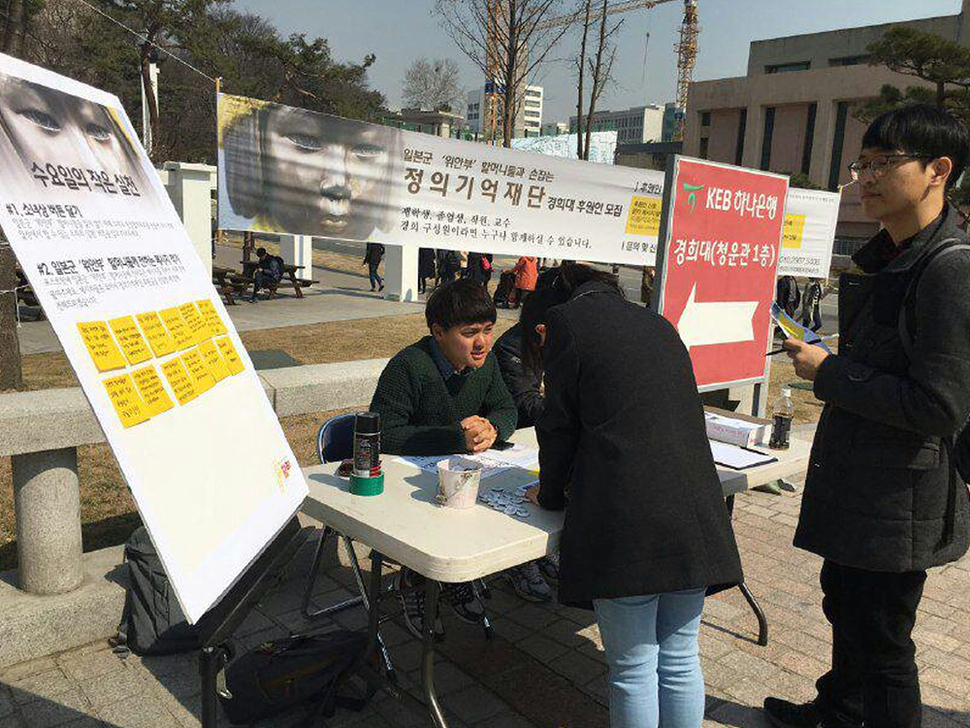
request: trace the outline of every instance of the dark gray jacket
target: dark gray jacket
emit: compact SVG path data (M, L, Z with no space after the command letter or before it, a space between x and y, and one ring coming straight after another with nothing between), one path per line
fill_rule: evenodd
M545 406L535 429L540 447L540 502L544 508L567 509L561 541L560 602L585 607L594 599L656 594L701 587L725 587L742 581L741 563L706 433L704 417L689 355L673 326L661 316L625 300L602 283L586 283L564 304L549 310L543 359L545 375Z
M916 235L896 259L887 259L894 243L883 231L853 257L862 272L845 274L840 278L840 354L828 357L819 368L814 387L815 396L826 403L817 429L794 545L846 566L890 573L921 570L957 559L966 552L970 535L970 503L965 485L952 474L947 443L970 416L970 254L962 250L942 257L923 269L924 258L953 237L965 238L957 226L957 212L947 208L940 218ZM908 283L921 270L912 309L916 321L912 360L905 354L898 328Z

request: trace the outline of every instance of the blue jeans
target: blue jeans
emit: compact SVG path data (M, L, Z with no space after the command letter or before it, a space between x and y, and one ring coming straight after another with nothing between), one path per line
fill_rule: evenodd
M698 634L705 594L704 588L664 594L594 600L594 606L609 670L611 728L698 728L702 725L705 703L703 678L698 653Z
M383 281L378 272L379 268L379 263L368 263L370 283L372 290L383 285Z

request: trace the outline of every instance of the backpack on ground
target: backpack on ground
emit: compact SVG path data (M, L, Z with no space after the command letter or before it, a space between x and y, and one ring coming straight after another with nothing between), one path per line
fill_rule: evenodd
M225 691L220 692L219 697L228 718L234 724L242 724L277 715L298 705L312 701L317 703L304 725L317 725L321 718L332 716L336 706L358 711L364 708L374 691L369 687L364 698L354 698L337 693L346 682L351 670L366 649L367 638L365 634L341 630L318 635L298 635L266 642L230 662L225 672Z
M115 642L118 648L125 648L140 655L152 654L157 655L191 651L201 646L198 634L195 628L187 623L158 555L145 527L141 526L135 530L125 545L124 558L128 565L129 580L123 613Z

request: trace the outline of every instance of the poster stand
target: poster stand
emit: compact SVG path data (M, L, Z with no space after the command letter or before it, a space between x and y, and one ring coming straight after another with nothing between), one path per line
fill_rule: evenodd
M279 578L314 529L310 527L300 529L298 520L294 516L223 598L203 615L196 625L200 636L199 670L202 694L201 701L201 723L204 728L216 728L218 722L217 699L217 677L229 660L230 654L227 644L234 632L268 591L279 583Z
M666 171L662 207L664 212L661 216L656 257L655 282L652 299L650 305L653 310L662 315L664 285L667 272L667 255L669 244L669 233L672 216L672 197L675 190L674 180L677 156L669 158ZM761 606L743 580L738 587L758 621L758 632L757 645L762 646L768 645L768 625L766 616ZM752 416L762 416L762 403L765 398L763 393L767 388L770 377L770 357L766 357L764 377L735 384L754 384ZM733 519L735 495L733 494L725 498L729 516ZM713 387L699 387L699 392L724 389L724 384Z

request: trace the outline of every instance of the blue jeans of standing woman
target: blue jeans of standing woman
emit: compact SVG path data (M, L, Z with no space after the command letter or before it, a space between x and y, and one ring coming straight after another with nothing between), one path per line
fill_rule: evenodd
M698 653L698 634L705 593L704 588L665 594L594 600L594 606L609 669L611 728L698 728L702 725L705 703L703 678Z

